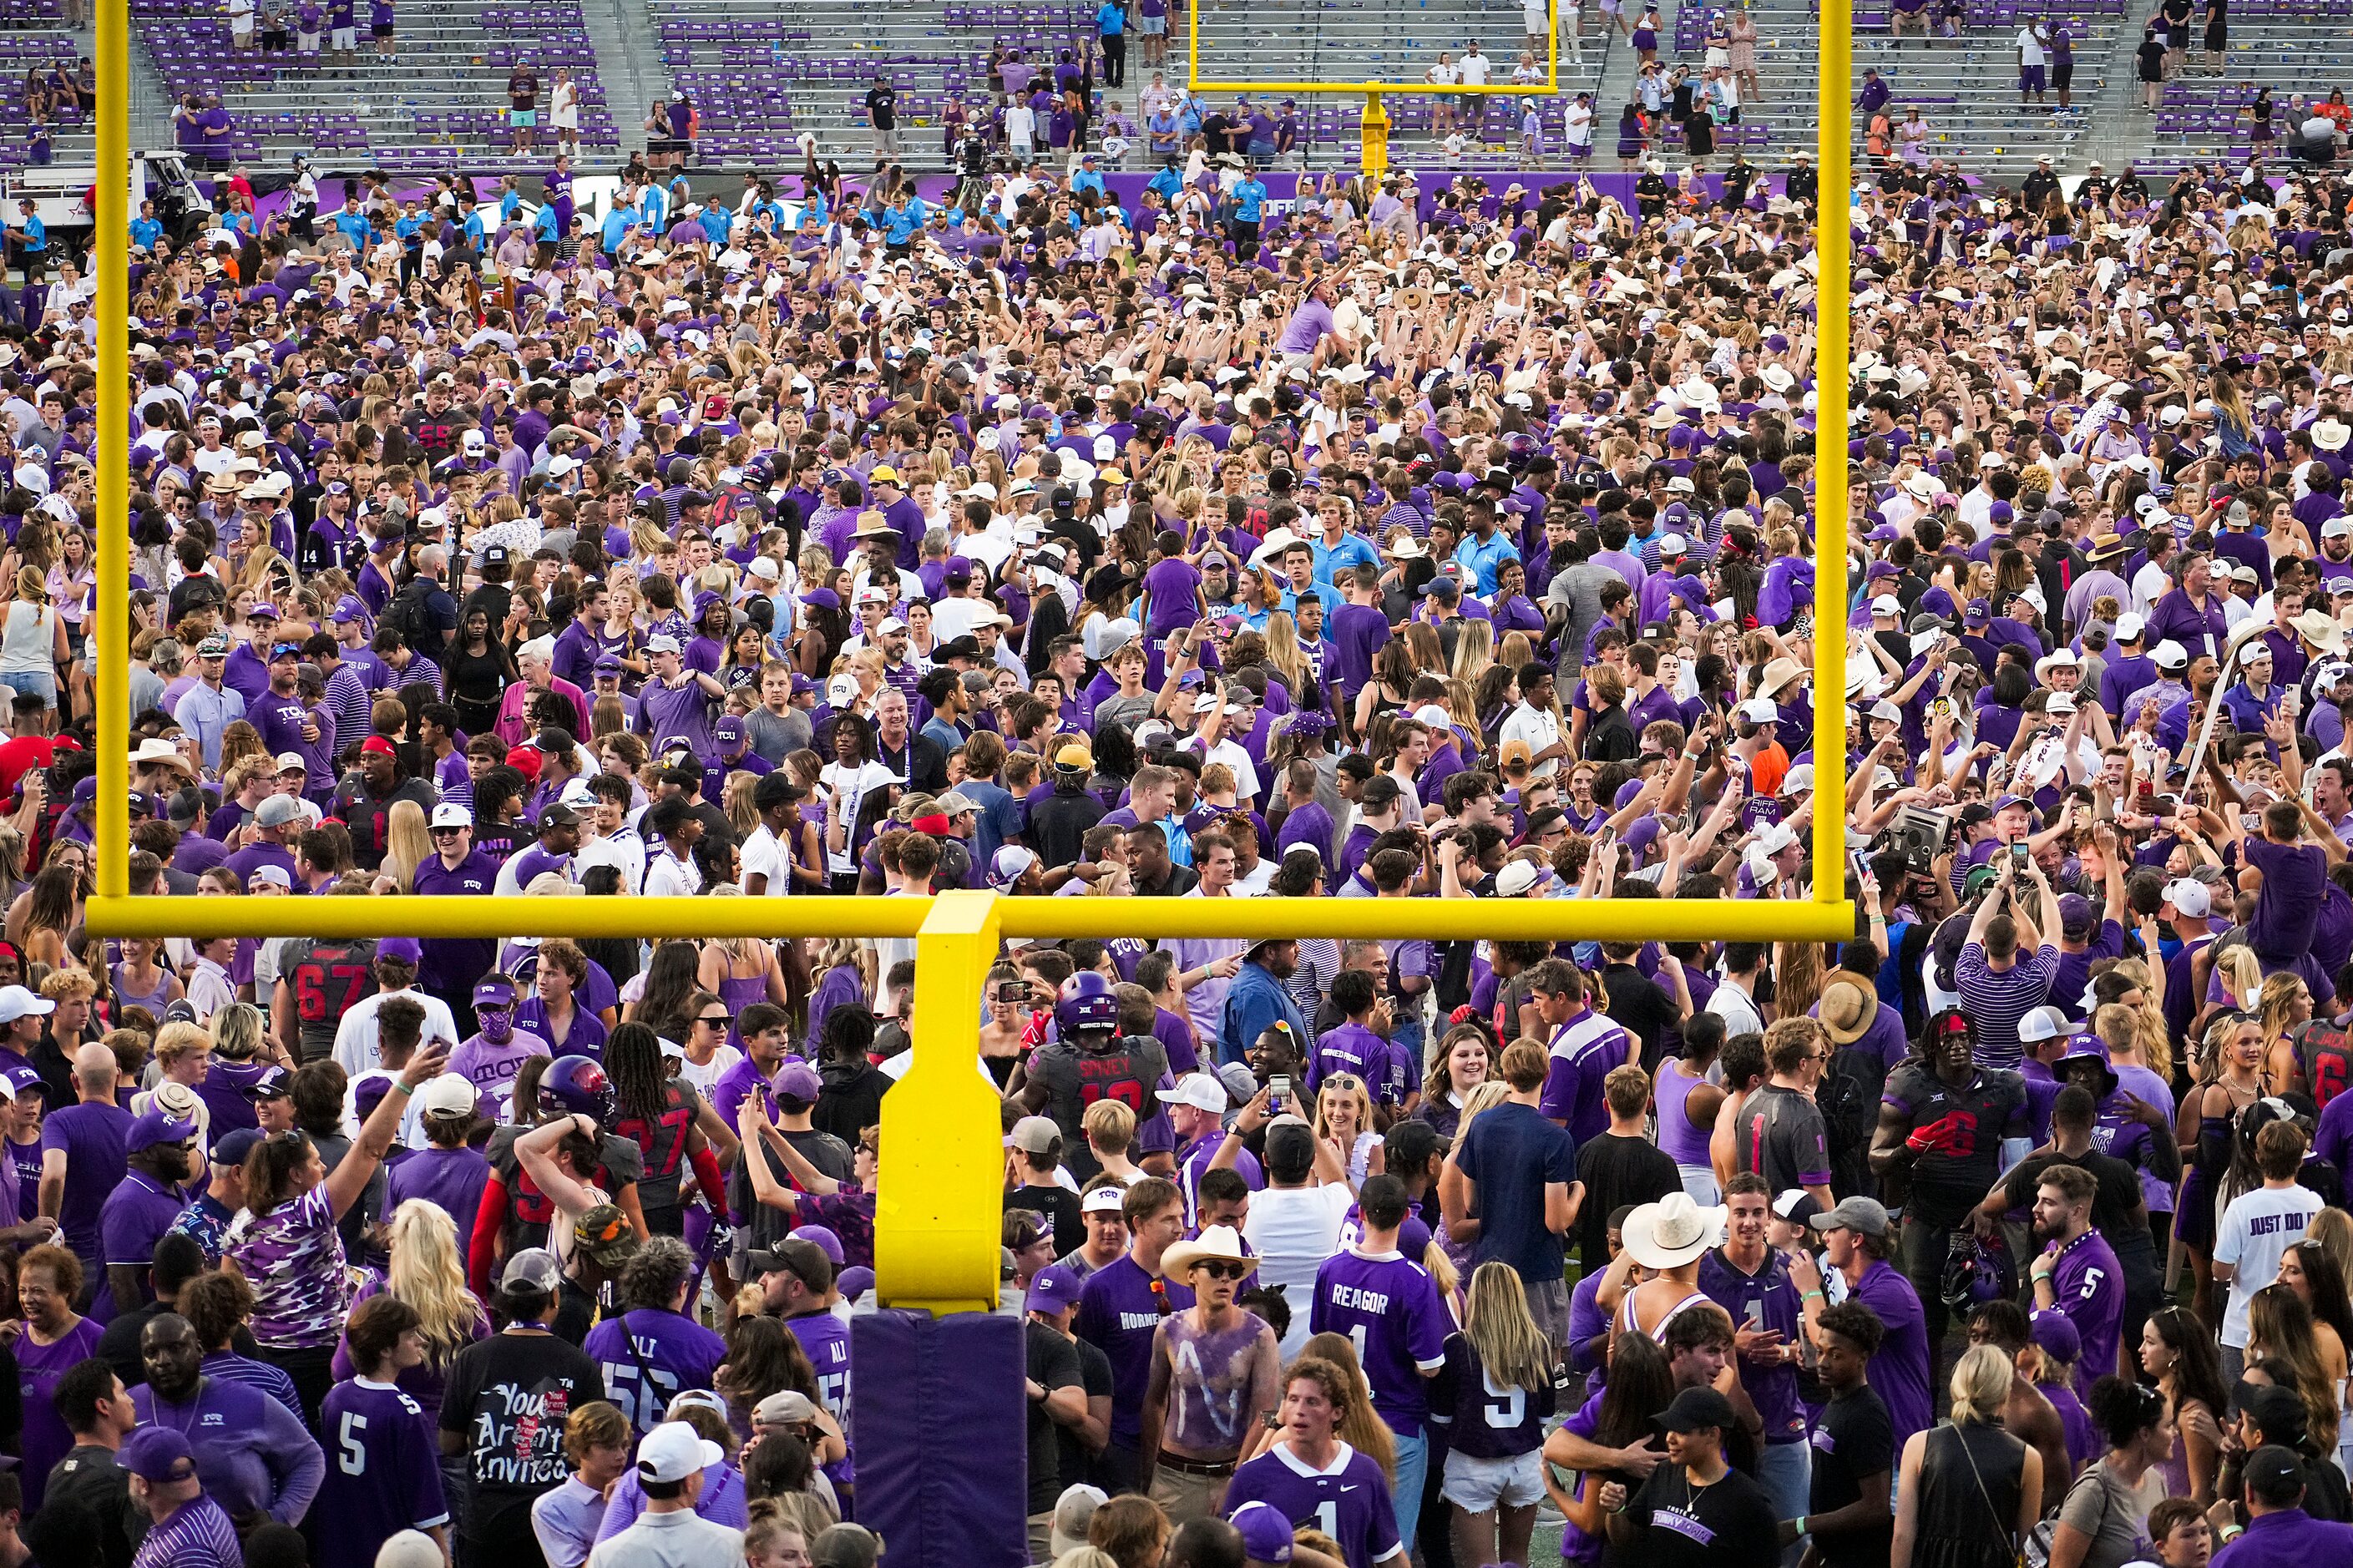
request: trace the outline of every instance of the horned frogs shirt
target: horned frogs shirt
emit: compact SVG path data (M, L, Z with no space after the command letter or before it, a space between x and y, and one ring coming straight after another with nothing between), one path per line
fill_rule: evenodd
M508 1332L470 1345L454 1359L439 1417L440 1430L462 1436L474 1492L465 1523L466 1537L486 1551L512 1546L516 1563L529 1562L537 1550L530 1521L530 1505L538 1496L564 1482L569 1472L562 1442L567 1419L583 1404L607 1397L597 1364L580 1348L552 1335Z
M1773 1541L1777 1528L1774 1508L1757 1483L1736 1469L1727 1468L1722 1478L1710 1485L1694 1486L1683 1466L1662 1462L1628 1504L1627 1518L1642 1530L1638 1544L1639 1560L1648 1568L1743 1568L1758 1561L1758 1542Z

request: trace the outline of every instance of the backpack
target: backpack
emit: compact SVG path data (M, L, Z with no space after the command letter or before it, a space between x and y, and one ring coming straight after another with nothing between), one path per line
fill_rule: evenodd
M1873 1193L1867 1157L1886 1079L1883 1061L1871 1052L1851 1045L1835 1050L1816 1091L1816 1106L1824 1121L1832 1177L1831 1186L1837 1197Z

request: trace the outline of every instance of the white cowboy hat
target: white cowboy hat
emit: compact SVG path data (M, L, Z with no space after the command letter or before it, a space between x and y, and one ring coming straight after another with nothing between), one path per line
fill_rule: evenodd
M1181 1281L1196 1265L1205 1261L1222 1260L1247 1263L1251 1261L1237 1231L1229 1226L1210 1226L1203 1229L1198 1237L1179 1242L1165 1250L1162 1259L1163 1275Z
M2316 422L2311 428L2310 434L2314 444L2318 448L2334 452L2343 449L2353 437L2353 428L2334 418L2325 418Z
M1711 1247L1724 1232L1726 1209L1701 1207L1686 1194L1675 1191L1658 1202L1639 1206L1627 1218L1622 1228L1625 1250L1645 1268L1668 1269L1688 1263ZM1173 1267L1164 1256L1164 1268Z

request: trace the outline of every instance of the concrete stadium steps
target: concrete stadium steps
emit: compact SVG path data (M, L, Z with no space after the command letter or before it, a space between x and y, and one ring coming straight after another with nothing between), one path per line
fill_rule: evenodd
M387 62L375 57L364 3L360 10L360 55L347 66L324 54L311 61L298 55L267 56L234 50L217 8L200 0L133 0L134 26L147 55L171 94L218 90L236 127L235 151L242 158L279 167L298 152L328 167L383 166L416 170L462 165L475 173L545 168L554 141L544 123L554 68L566 65L582 89L582 143L591 156L617 157L622 140L606 103L578 0L539 5L478 4L473 0L403 0L396 18L397 56ZM505 78L518 58L535 65L541 83L540 151L520 161L507 158Z

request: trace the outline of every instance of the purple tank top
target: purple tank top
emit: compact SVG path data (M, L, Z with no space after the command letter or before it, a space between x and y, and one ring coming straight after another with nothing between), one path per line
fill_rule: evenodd
M172 978L169 973L158 966L156 983L151 991L143 994L132 992L125 984L123 965L118 963L110 967L118 1008L135 1005L143 1007L160 1019L167 1006Z
M745 1008L767 999L767 981L765 975L755 975L746 978L723 978L720 983L720 994L733 1018L739 1019ZM728 1033L728 1043L741 1048L740 1025L731 1022Z
M1709 1166L1710 1131L1692 1127L1683 1110L1690 1093L1703 1080L1687 1078L1674 1061L1662 1061L1656 1075L1654 1089L1657 1105L1658 1146L1680 1165Z

